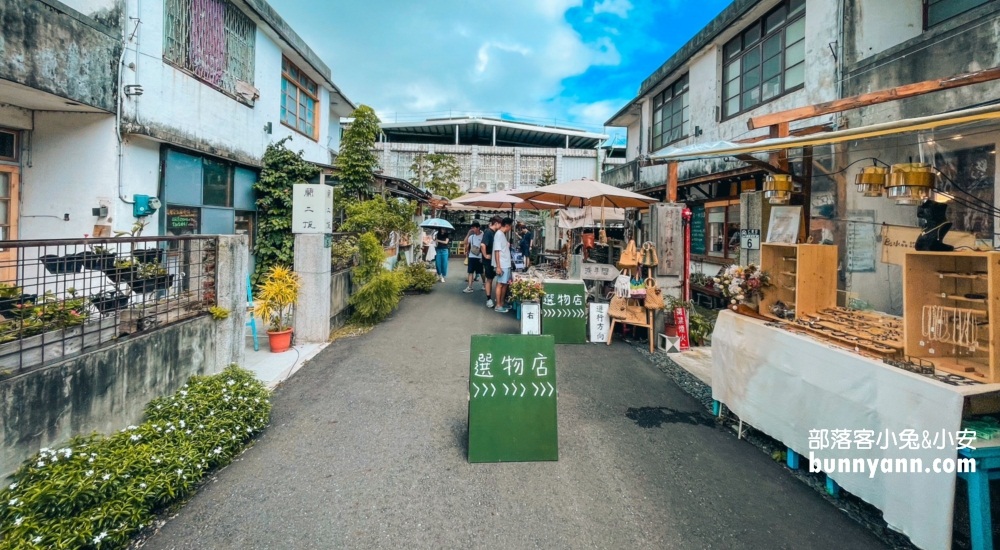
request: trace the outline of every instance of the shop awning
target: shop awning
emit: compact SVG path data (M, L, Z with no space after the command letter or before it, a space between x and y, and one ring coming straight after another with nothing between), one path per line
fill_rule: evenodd
M752 143L738 144L727 142L717 142L713 144L698 144L666 150L662 153L650 157L654 162L670 162L722 156L731 156L758 153L818 145L830 144L853 140L877 137L932 129L960 124L1000 119L1000 103L987 106L967 109L923 117L899 120L856 128L791 137L766 139Z

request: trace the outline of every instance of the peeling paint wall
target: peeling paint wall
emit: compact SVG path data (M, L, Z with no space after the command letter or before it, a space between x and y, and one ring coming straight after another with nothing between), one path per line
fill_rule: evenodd
M56 1L42 2L38 0L4 0L0 5L0 78L57 95L66 99L111 112L115 111L115 89L117 61L121 51L121 14L114 1L104 2L105 6L98 9L100 19L94 19Z

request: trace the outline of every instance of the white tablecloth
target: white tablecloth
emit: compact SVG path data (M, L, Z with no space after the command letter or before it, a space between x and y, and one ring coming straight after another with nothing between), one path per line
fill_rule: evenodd
M801 467L808 468L810 429L867 429L897 435L909 427L921 434L954 434L960 429L964 396L998 390L1000 385L953 386L839 349L820 341L766 325L764 321L724 311L719 315L712 338L712 396L749 424L805 456ZM880 509L889 526L908 535L918 547L932 549L950 549L956 475L943 473L876 473L873 479L866 473L838 473L829 476L848 491ZM936 458L956 458L956 447L950 443L943 449L901 449L891 444L888 449L812 450L816 458L910 459L919 457L928 468Z

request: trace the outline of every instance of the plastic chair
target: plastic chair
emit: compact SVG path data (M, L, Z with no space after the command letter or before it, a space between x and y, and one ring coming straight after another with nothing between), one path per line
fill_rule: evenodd
M246 279L247 295L247 308L250 315L250 319L245 325L251 327L252 337L253 337L254 351L259 351L259 343L257 333L256 319L253 313L254 307L252 288L250 277L248 275Z

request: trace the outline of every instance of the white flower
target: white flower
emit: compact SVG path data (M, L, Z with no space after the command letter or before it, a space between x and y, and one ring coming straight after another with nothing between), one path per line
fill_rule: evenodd
M102 477L102 479L106 481L110 479L111 475L109 474L104 474Z
M227 385L231 386L235 384L235 381L231 379L228 379L227 381Z
M20 516L15 519L14 524L15 526L19 526L23 523L24 519L22 516Z
M140 483L139 486L143 489L147 488L147 484L145 483Z
M91 456L88 460L88 463L92 463L94 462L94 458L92 457Z
M39 460L37 464L35 465L39 468L41 468L45 466L45 462L43 460Z
M192 430L189 429L185 431L186 436L187 435L191 435L192 434Z
M222 453L222 448L220 447L218 447L213 450L213 454L218 455Z
M65 458L70 458L72 455L72 449L70 448L64 448L59 450L59 452L63 453Z
M107 532L103 530L100 534L93 539L93 543L96 545L100 543L103 539L107 537Z
M16 483L11 483L9 486L9 490L13 491L14 490L17 488L18 484L15 482Z
M37 536L32 539L32 541L33 543L38 544L42 542L42 538L41 536Z
M14 498L9 501L9 506L17 506L20 502L18 498Z
M85 473L86 476L89 477L93 475L94 475L94 470L87 470Z
M140 434L133 434L130 438L131 441L138 441L142 438Z
M175 473L179 476L183 475L183 469L179 469L175 470Z
M130 425L126 428L131 431L132 430L136 430L137 428L138 427L134 425Z

